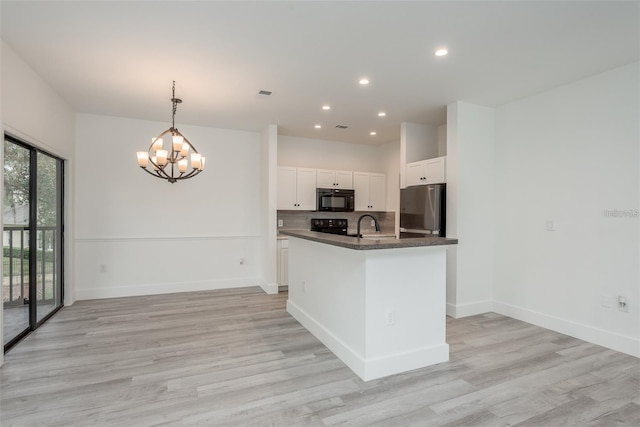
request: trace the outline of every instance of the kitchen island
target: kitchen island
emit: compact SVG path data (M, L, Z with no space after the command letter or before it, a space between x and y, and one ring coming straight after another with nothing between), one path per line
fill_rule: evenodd
M366 381L447 361L449 356L449 349L445 339L446 311L446 246L457 243L457 239L433 237L410 239L380 238L358 238L306 231L283 231L289 238L289 295L286 310L335 354L361 378Z

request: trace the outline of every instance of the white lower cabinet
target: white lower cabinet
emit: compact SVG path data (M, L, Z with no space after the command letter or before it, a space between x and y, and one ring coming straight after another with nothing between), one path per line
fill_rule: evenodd
M278 286L280 287L284 286L288 287L288 239L279 239L277 246L277 278Z

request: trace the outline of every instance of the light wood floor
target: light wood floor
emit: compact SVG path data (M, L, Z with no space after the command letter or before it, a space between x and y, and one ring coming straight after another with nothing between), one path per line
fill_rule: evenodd
M495 314L448 320L447 335L451 353L450 362L365 383L285 312L286 293L271 297L256 288L241 289L78 302L66 308L6 355L5 364L0 370L0 424L4 426L91 426L208 425L295 426L319 425L394 426L589 426L640 425L640 359Z

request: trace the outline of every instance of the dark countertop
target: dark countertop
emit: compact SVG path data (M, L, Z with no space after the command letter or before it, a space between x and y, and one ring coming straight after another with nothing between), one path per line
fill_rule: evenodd
M420 247L436 246L458 244L458 239L438 237L429 237L400 239L384 237L383 236L379 239L369 237L360 239L353 237L301 230L282 230L280 234L346 248L350 249L359 250L392 249L397 248Z

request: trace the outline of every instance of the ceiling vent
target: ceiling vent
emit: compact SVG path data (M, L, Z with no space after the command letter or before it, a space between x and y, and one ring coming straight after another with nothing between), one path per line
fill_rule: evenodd
M340 124L339 124L335 126L336 128L341 129L347 129L348 127L348 126Z
M258 94L264 96L268 96L272 95L272 91L264 90L260 90Z

